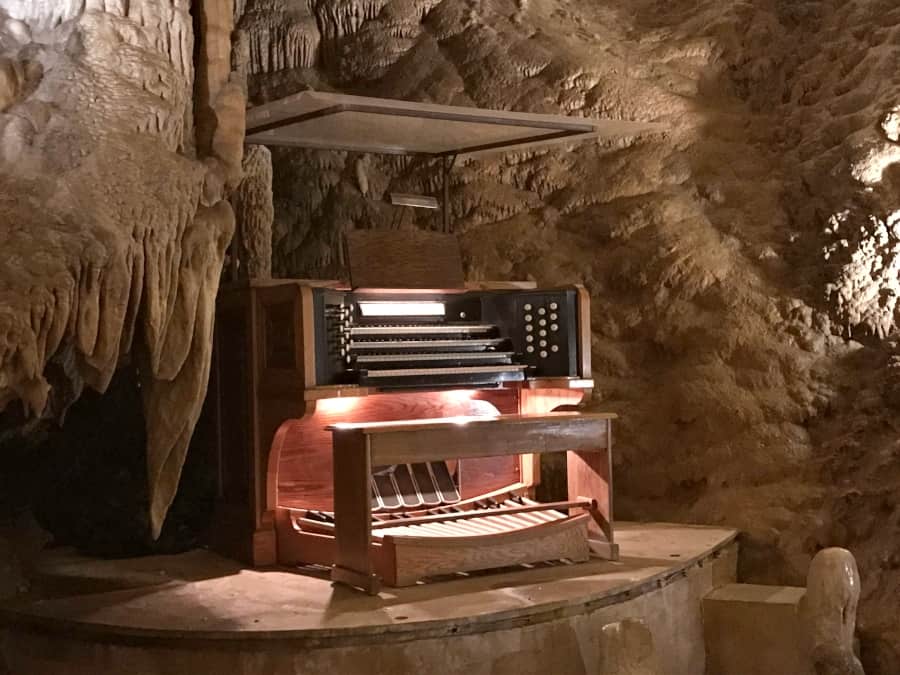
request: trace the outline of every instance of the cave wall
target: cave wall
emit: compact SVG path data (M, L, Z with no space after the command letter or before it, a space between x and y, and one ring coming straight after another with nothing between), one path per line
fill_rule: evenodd
M591 406L618 411L617 509L622 516L728 524L746 531L742 574L746 580L799 583L818 548L845 545L859 557L863 586L859 627L870 672L896 672L900 641L894 613L900 591L900 561L896 555L900 357L896 338L900 224L900 8L894 0L780 2L607 0L169 0L0 0L0 409L4 418L59 419L85 387L102 392L125 361L139 372L147 437L153 528L157 533L174 492L206 386L213 300L236 212L250 230L241 243L250 268L266 275L268 209L274 213L272 264L277 275L330 277L341 273L339 235L348 228L384 225L396 214L380 200L386 191L437 192L437 169L425 161L279 149L249 154L241 165L245 79L252 103L266 101L307 86L422 101L664 122L669 132L605 146L593 143L463 163L454 171L450 206L471 279L533 279L542 284L582 282L592 291L593 353L597 390ZM432 227L428 216L417 215L410 226Z
M189 440L205 394L210 356L213 307L226 247L234 229L234 213L225 196L240 181L245 101L242 86L231 78L232 3L221 0L157 2L153 0L68 0L64 2L2 0L0 4L0 301L0 410L6 419L60 419L85 386L103 393L118 366L128 359L139 368L147 433L147 458L152 530L157 534L174 496Z
M595 394L591 406L620 413L616 459L617 511L623 517L727 524L745 531L741 573L748 581L800 583L816 550L832 545L849 546L859 558L864 586L859 625L869 672L896 672L900 634L893 615L900 590L897 556L897 404L896 308L900 218L900 147L898 139L900 7L894 1L724 2L466 0L248 0L236 27L251 102L265 102L307 87L442 103L664 122L668 133L605 146L590 144L463 163L454 170L450 205L470 279L532 279L543 285L580 282L591 290ZM333 277L340 274L339 235L348 228L385 225L396 214L380 200L386 191L437 193L437 167L416 160L273 148L274 223L273 266L277 275ZM436 226L428 216L416 216L416 227Z

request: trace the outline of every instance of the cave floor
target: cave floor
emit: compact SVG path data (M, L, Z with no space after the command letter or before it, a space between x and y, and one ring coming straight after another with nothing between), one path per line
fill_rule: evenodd
M619 523L616 532L621 551L620 561L593 560L580 564L559 564L461 577L404 588L387 588L374 598L348 588L333 586L325 574L300 574L283 569L252 570L203 549L179 555L110 560L81 557L67 550L49 550L37 564L37 575L32 592L0 608L0 625L41 627L93 635L108 633L160 639L186 637L210 639L285 637L332 639L415 632L423 634L495 629L524 621L535 622L615 604L665 585L706 560L713 559L736 539L736 531L721 528L657 523Z

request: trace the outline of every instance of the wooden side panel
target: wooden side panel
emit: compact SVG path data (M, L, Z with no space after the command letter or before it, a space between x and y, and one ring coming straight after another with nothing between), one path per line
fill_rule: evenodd
M276 286L254 289L254 318L256 334L256 364L258 375L256 390L259 398L287 397L301 400L305 382L305 369L307 345L312 348L313 340L305 341L303 320L304 310L311 311L310 302L301 302L302 288L294 284Z
M472 499L504 487L520 484L520 456L516 455L509 456L467 458L459 461L460 495L462 499Z
M562 409L563 406L575 406L580 403L584 395L583 390L575 389L525 389L521 390L520 414L542 414Z
M253 539L253 560L256 565L276 563L277 558L277 544L275 535L274 490L275 483L270 460L271 443L278 427L284 419L304 415L305 405L302 395L304 371L304 338L301 321L302 311L300 287L293 282L278 285L253 288L252 316L254 327L254 345L255 365L253 381L254 401L253 417L254 433L251 461L254 478L252 500L256 518Z
M519 414L541 414L554 411L563 406L576 406L583 399L584 391L575 389L523 389L520 394L519 409ZM553 455L539 455L529 454L521 456L522 474L522 482L530 486L536 486L541 482L542 464L555 462L558 458Z
M257 565L274 564L276 559L274 513L271 507L269 452L274 432L283 420L303 415L303 336L299 329L300 287L293 281L261 286L245 285L222 291L217 302L215 373L212 395L218 399L218 455L219 497L212 529L212 545L217 550Z
M338 431L334 433L334 507L336 536L335 543L335 564L332 574L333 580L360 587L372 593L378 591L378 580L374 573L372 560L370 556L371 532L370 479L371 473L370 454L368 439L358 434Z
M300 288L300 293L299 324L302 328L301 339L296 346L298 353L297 357L303 365L303 381L305 389L310 389L316 386L316 365L317 355L315 345L315 320L313 295L312 288L304 286Z
M278 510L278 562L282 565L315 564L330 566L334 563L335 538L329 534L321 534L296 530L286 520L287 510Z
M612 479L612 442L611 423L607 420L606 448L598 452L567 452L568 488L569 499L574 500L581 497L595 499L605 524L601 527L595 523L591 523L591 532L597 534L601 532L611 544L614 540L613 536Z
M592 379L591 353L592 335L591 327L590 296L586 288L580 285L577 287L578 295L578 318L580 335L578 339L579 351L580 374L581 378Z
M461 478L460 490L462 499L470 499L510 486L522 484L522 456L500 456L498 457L483 457L467 458L459 461L459 471ZM519 412L519 388L514 389L480 390L475 392L473 398L488 402L502 414L515 414Z

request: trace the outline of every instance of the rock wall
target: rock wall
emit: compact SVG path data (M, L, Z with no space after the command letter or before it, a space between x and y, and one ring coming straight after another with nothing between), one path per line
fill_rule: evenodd
M231 198L238 226L236 240L240 252L239 261L243 268L240 272L247 277L257 279L271 278L272 246L272 225L274 217L274 209L272 197L272 168L271 153L267 147L255 145L247 148L242 164L243 178Z
M573 0L167 0L0 0L0 409L4 418L60 417L85 386L102 391L123 359L133 359L142 375L154 531L158 530L176 487L189 437L205 392L213 301L234 218L229 192L253 233L267 228L266 159L247 157L253 173L240 192L243 103L239 73L258 102L307 86L425 101L665 122L669 133L615 143L522 153L457 166L450 204L471 279L534 279L543 284L582 282L591 290L596 395L591 405L620 412L616 510L625 517L724 523L744 529L744 579L799 584L817 549L842 545L856 553L863 581L859 623L867 672L895 673L900 663L900 632L895 617L900 578L894 533L898 526L896 419L900 389L897 308L900 226L900 8L894 0L781 2ZM340 273L339 234L349 228L386 224L396 215L381 199L387 190L437 193L437 167L418 160L277 149L273 154L273 267L279 275L330 276ZM243 242L265 258L265 237ZM413 226L430 227L429 215L416 215Z
M53 406L51 392L85 384L102 393L122 359L133 358L140 364L147 429L152 528L157 534L175 492L187 445L204 398L210 356L213 307L225 250L234 228L233 211L224 196L240 179L244 101L241 88L229 83L232 2L175 0L170 2L97 0L57 2L1 0L0 5L0 252L0 412L7 416L59 416L63 411ZM54 380L47 364L64 353L70 366ZM195 57L195 21L202 30Z
M897 248L900 181L898 134L900 8L895 1L790 3L502 0L320 0L308 4L316 29L303 10L278 28L303 32L304 50L318 44L315 60L261 25L258 18L287 11L271 0L250 0L237 29L253 35L245 67L252 101L263 102L306 86L415 100L665 122L669 133L605 146L591 144L464 163L454 171L450 205L471 279L534 279L543 284L582 282L592 291L593 354L597 392L591 405L621 413L615 467L618 515L731 525L746 531L741 573L747 581L800 584L815 552L830 545L849 547L858 557L863 584L859 623L867 672L895 672L900 665L900 638L894 618L900 579L896 557L896 421ZM278 149L273 151L275 216L273 253L275 274L330 277L341 272L337 244L344 229L388 223L395 214L380 199L387 190L437 193L437 168L421 161ZM416 226L432 226L428 216L418 216Z

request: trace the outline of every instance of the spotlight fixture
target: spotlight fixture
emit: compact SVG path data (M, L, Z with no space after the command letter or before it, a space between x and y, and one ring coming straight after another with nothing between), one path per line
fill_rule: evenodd
M435 210L439 208L439 201L434 197L424 195L420 195L401 193L389 193L389 201L392 205L399 206L405 206L415 208L421 208Z

